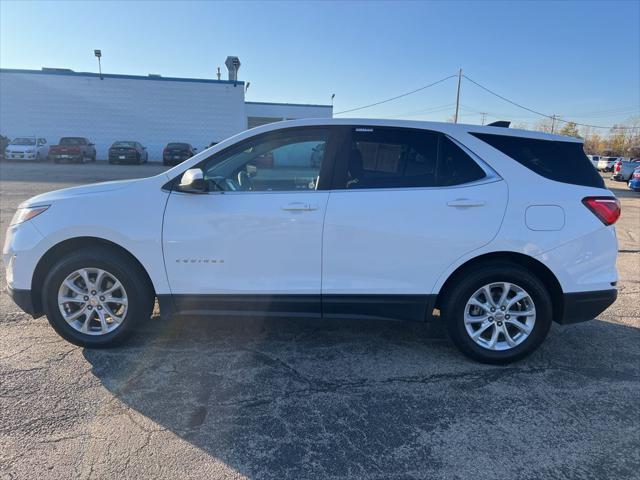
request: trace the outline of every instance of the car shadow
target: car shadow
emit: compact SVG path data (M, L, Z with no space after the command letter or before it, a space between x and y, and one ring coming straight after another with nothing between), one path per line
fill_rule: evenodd
M419 478L437 476L459 467L475 468L472 452L486 450L492 435L500 437L503 455L520 455L525 433L547 428L558 435L553 443L535 442L536 455L559 455L572 444L567 437L565 444L557 422L575 418L575 408L580 409L586 435L594 435L604 412L630 400L638 391L640 330L599 320L572 326L554 326L546 343L530 358L506 367L480 365L461 356L446 338L440 325L384 322L352 322L288 319L174 319L168 322L156 317L145 323L125 345L111 350L83 350L95 376L121 402L249 478L405 477L403 472L414 472ZM603 404L592 397L592 389L617 391L616 396ZM619 408L619 420L633 422L638 408ZM451 451L468 452L449 466L447 459Z

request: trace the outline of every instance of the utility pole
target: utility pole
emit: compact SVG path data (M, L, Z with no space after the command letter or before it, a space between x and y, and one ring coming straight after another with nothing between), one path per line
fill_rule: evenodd
M481 118L481 124L484 125L485 123L487 113L483 112L481 112L482 117Z
M458 82L457 90L456 107L454 120L454 124L458 122L459 107L460 95L461 81L462 73L462 69L459 69Z
M551 133L554 133L555 124L556 116L554 113L552 116L552 118Z

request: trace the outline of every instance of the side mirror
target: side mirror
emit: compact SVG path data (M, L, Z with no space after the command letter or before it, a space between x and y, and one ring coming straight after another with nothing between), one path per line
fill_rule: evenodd
M198 168L194 168L185 171L182 176L180 182L178 186L179 191L187 193L207 193L207 185L204 179L203 171Z
M95 146L95 143L89 143L88 146Z

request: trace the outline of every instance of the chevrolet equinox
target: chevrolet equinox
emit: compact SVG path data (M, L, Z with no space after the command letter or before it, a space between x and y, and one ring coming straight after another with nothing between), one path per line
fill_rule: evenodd
M541 344L553 321L564 324L592 319L615 301L617 241L614 224L620 215L620 205L586 157L579 139L500 127L384 120L325 119L280 122L246 131L215 145L156 177L69 188L39 195L20 205L10 225L3 252L9 292L21 309L35 317L45 314L53 328L68 341L86 347L104 347L122 341L139 321L149 317L157 297L162 315L254 315L415 320L442 319L454 344L465 354L482 362L505 363L525 357Z

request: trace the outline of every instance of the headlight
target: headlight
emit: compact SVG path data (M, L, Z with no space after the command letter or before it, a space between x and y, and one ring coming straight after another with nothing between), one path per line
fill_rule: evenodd
M49 205L44 205L42 206L36 206L32 207L18 208L11 221L10 225L16 225L32 219L45 211L49 208Z
M35 150L26 150L26 153L35 153Z

